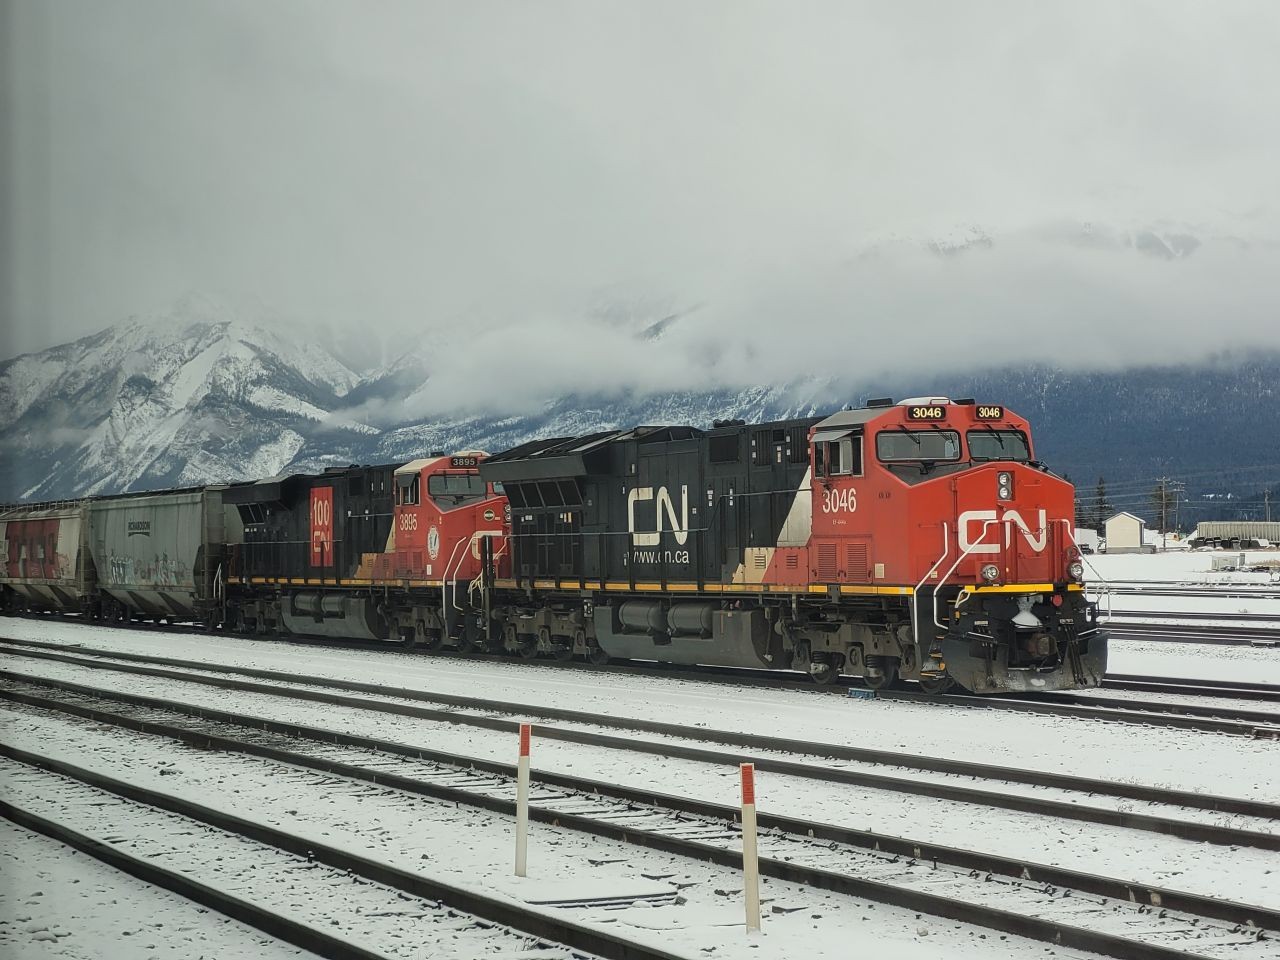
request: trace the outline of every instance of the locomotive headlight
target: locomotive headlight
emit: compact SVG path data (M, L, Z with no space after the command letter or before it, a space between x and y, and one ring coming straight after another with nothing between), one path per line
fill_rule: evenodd
M1011 500L1013 497L1013 478L1011 472L1003 471L997 474L998 495L998 499L1003 500Z
M1000 578L1000 568L994 564L986 564L981 567L980 572L981 578L988 582L993 583Z
M1070 563L1067 568L1067 572L1070 578L1077 581L1082 581L1084 577L1084 567L1080 560L1075 560Z

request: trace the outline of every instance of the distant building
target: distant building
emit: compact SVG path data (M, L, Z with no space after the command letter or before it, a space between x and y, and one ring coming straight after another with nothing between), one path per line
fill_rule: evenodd
M1226 541L1253 540L1257 541L1266 540L1273 544L1280 542L1280 521L1205 521L1200 523L1190 536L1194 540L1207 541L1211 540Z
M1127 512L1120 512L1105 520L1106 553L1111 554L1152 552L1155 548L1144 546L1145 520Z
M1076 544L1082 548L1087 548L1092 552L1097 552L1099 548L1099 536L1096 530L1092 528L1077 527L1074 531L1074 539Z

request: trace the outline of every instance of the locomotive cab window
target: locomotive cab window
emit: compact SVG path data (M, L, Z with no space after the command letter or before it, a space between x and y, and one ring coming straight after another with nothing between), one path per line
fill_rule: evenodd
M876 440L877 457L884 462L938 461L959 460L961 451L960 437L957 431L941 430L887 430L878 434Z
M420 505L420 474L414 474L409 477L403 476L397 477L396 494L396 505Z
M991 461L996 460L1025 462L1030 460L1030 453L1026 435L1022 431L989 429L968 431L967 440L971 459L975 461Z
M814 436L813 441L815 472L817 476L863 476L863 439L861 434L821 432Z
M443 510L453 509L468 502L483 498L486 494L485 484L478 473L437 473L428 477L428 492L435 504Z

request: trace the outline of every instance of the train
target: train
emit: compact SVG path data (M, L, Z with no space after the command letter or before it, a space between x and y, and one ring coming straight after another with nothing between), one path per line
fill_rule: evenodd
M854 676L875 690L913 681L932 694L960 688L978 695L1097 687L1106 670L1107 636L1087 595L1080 548L1074 541L1074 490L1036 458L1029 422L1004 406L940 397L874 400L827 415L759 423L717 421L708 429L684 425L646 426L532 441L500 453L440 452L404 463L339 467L245 482L7 507L0 511L0 611L74 613L88 620L191 623L210 631L383 641L462 654L605 662L624 660L800 672L821 683Z

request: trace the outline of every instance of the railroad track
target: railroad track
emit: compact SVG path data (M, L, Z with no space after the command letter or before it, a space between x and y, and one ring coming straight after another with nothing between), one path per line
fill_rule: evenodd
M1194 957L1280 958L1280 911L930 844L761 813L761 872L765 876L987 927L998 931L1114 957L1159 960ZM35 711L53 711L181 742L188 745L265 759L507 816L513 814L514 767L325 730L272 722L227 711L198 710L173 702L134 703L105 691L11 680L2 694ZM559 774L537 773L530 817L542 823L734 868L740 864L740 833L731 808Z
M1172 678L1159 676L1108 674L1102 684L1102 688L1146 692L1156 692L1209 697L1222 697L1245 700L1254 700L1280 703L1280 684L1274 684L1244 681L1227 681L1203 679Z
M1157 611L1135 610L1111 610L1106 615L1106 621L1119 619L1128 620L1176 619L1212 621L1227 621L1245 626L1253 622L1273 623L1280 619L1280 613L1250 613L1199 611ZM1276 628L1271 626L1270 631L1275 632Z
M660 722L601 716L577 711L282 674L248 668L217 668L205 673L75 657L39 650L19 654L114 674L124 674L409 717L511 734L518 730L520 717L564 722L565 726L539 724L539 738L728 767L750 760L761 770L829 783L838 783L1073 820L1149 831L1202 842L1280 850L1280 833L1129 810L1119 801L1138 801L1148 804L1280 821L1279 804L940 758L921 757L916 754L757 736ZM34 682L144 707L164 706L170 701L4 669L0 676L11 683ZM986 788L919 777L922 772L988 781ZM1049 788L1076 795L1062 799L1009 789L1009 785ZM663 740L596 732L601 729L674 738ZM900 767L907 776L868 770L865 766ZM713 750L689 743L736 747L735 753ZM1113 798L1114 807L1097 806L1094 797ZM810 757L822 762L800 762L778 756ZM238 678L246 674L275 681L265 683ZM349 695L347 691L377 695L391 700ZM863 764L863 769L848 768L845 763Z
M938 695L902 690L877 690L876 699L943 706L1015 711L1144 725L1151 725L1262 738L1280 738L1280 712L1241 710L1219 706L1136 701L1120 702L1064 692L1040 695L981 696L959 693ZM217 665L201 661L117 652L108 650L36 641L23 641L0 637L0 643L19 649L64 656L68 650L78 655L126 663L150 664L287 681L296 678L310 685L329 686L374 693L385 693L389 688L363 684L345 685L326 678ZM844 687L818 688L809 681L784 679L769 671L733 670L714 668L647 666L633 663L605 668L551 661L536 661L536 668L587 671L607 671L718 683L734 683L783 689L821 690L843 694ZM438 695L397 690L396 695L449 703L453 701ZM474 698L469 705L481 708L485 701ZM583 723L590 722L585 714L573 718ZM517 705L505 705L517 713Z
M993 697L960 693L939 695L912 691L879 691L877 698L904 702L971 707L1147 725L1155 725L1217 733L1238 734L1259 738L1280 739L1280 712L1168 701L1147 701L1123 700L1070 692L1055 692L1043 694L1009 694Z
M424 945L461 939L471 957L508 957L525 949L552 960L599 957L675 960L676 954L642 947L611 934L385 865L361 856L175 796L118 780L77 765L0 743L0 773L7 787L0 814L17 825L68 845L108 865L250 925L271 936L333 960L378 960L419 957Z
M1107 630L1112 640L1132 639L1176 643L1224 646L1248 646L1266 648L1280 647L1280 630L1274 628L1172 624L1153 622L1129 622L1125 623L1107 623Z

